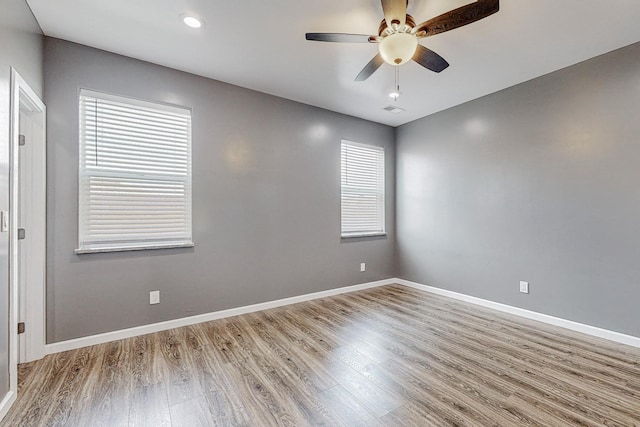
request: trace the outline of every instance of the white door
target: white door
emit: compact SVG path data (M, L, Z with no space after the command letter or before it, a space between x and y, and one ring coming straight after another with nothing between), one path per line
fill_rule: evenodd
M39 359L44 356L44 339L45 333L44 316L35 316L36 312L44 312L45 308L44 296L46 239L45 232L46 215L45 202L45 151L42 142L44 138L43 113L31 110L24 106L20 109L19 128L20 133L18 155L17 206L17 223L18 231L17 254L18 304L18 322L25 324L25 332L18 335L19 364Z
M45 296L46 180L46 107L17 71L11 68L10 142L9 183L10 183L9 212L0 212L0 230L9 232L9 391L0 401L0 421L17 398L17 366L20 361L34 360L44 356L45 336ZM27 333L18 339L18 326L21 316L25 320ZM31 149L21 155L20 135L24 135L25 144L31 144ZM29 240L18 240L18 227L24 227ZM23 158L21 168L20 156Z

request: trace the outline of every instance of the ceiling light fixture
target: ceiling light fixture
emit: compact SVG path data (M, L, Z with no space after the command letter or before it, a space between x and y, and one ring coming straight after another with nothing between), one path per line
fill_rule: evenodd
M204 26L204 21L201 19L191 15L184 14L180 15L180 16L185 25L195 29L200 28Z
M391 65L398 66L404 64L412 59L416 51L418 44L418 40L416 36L412 34L400 32L396 32L384 37L379 44L379 51L384 61Z

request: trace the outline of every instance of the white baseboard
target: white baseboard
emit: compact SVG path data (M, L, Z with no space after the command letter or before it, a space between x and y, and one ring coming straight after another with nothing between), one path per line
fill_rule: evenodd
M463 301L496 310L529 319L534 320L601 338L635 347L640 348L640 337L636 337L568 320L532 311L487 300L455 292L421 284L402 279L395 279L395 283L454 299Z
M312 300L396 283L396 279L387 279L328 290L261 303L188 317L182 318L146 325L110 332L63 341L45 345L45 354L52 354L84 347L167 330L200 323L244 314Z
M2 420L5 416L15 401L17 397L17 393L13 390L9 390L9 391L5 396L0 403L0 420Z
M51 354L108 342L205 322L312 300L396 283L420 290L493 309L525 318L534 320L635 347L640 348L640 338L536 312L467 295L417 283L402 279L393 278L323 291L230 309L151 324L49 344L45 345L45 354ZM7 397L0 404L6 403ZM2 406L0 406L0 414L2 414Z

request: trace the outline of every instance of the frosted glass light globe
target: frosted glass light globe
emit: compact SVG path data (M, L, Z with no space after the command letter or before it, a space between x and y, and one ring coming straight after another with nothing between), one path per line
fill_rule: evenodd
M389 97L395 100L396 100L403 94L398 90L393 90L393 91L389 93Z
M416 50L418 43L417 38L413 35L405 33L394 33L384 38L379 44L379 52L386 63L393 65L401 65L411 60Z
M203 25L203 21L200 19L193 16L183 15L182 17L184 24L192 28L201 28Z

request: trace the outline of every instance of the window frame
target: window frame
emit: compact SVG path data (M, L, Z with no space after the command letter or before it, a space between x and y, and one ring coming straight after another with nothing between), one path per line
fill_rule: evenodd
M357 142L342 138L340 148L340 195L341 213L340 217L341 229L341 239L361 238L366 237L387 236L386 227L386 155L384 146ZM377 207L380 211L380 229L373 229L357 231L344 231L344 215L343 208L344 200L343 191L344 193L343 178L344 169L343 166L343 146L350 146L363 148L380 152L382 156L381 163L382 169L381 173L377 176L379 186L381 193L377 196L380 197L382 206Z
M144 100L136 98L83 88L79 88L77 101L79 115L78 120L78 172L77 213L78 229L76 254L83 254L175 248L183 248L194 247L193 236L193 195L192 136L192 110L186 107L160 102ZM116 102L139 108L150 109L157 113L162 112L184 115L188 119L187 124L186 151L187 162L185 179L178 179L151 173L145 173L132 171L126 172L112 172L108 173L104 171L92 174L86 168L84 155L86 148L86 142L82 134L86 126L83 122L83 97L90 97L108 101ZM107 178L115 178L153 182L183 182L185 187L185 194L184 198L186 215L184 235L177 238L128 239L119 241L100 241L89 239L84 234L83 229L86 225L87 220L83 220L83 214L87 207L83 205L83 183L92 176Z

